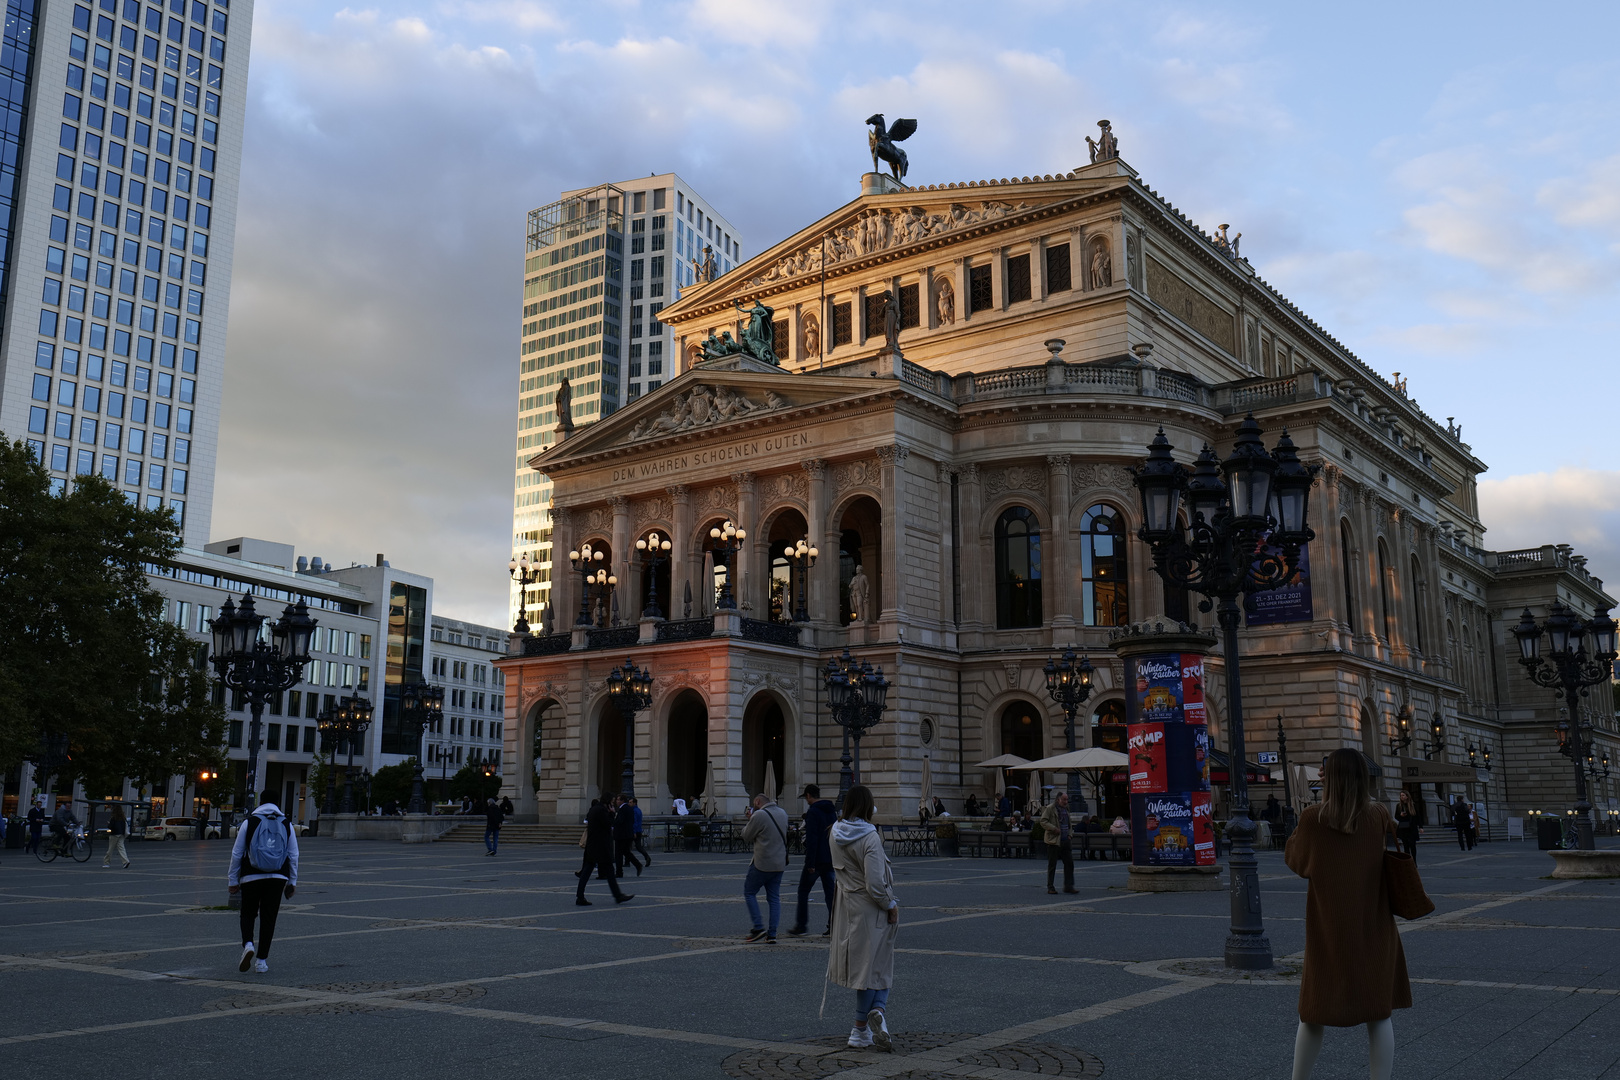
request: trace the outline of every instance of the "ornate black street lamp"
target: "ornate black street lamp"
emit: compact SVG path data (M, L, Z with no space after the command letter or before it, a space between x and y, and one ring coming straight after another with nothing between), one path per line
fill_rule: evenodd
M1591 720L1580 717L1575 698L1589 696L1589 687L1610 679L1615 658L1617 625L1604 608L1592 620L1582 620L1561 602L1552 602L1545 625L1537 624L1528 607L1523 610L1521 621L1514 629L1528 677L1538 685L1555 689L1555 696L1568 704L1570 720L1558 722L1560 752L1571 758L1575 768L1577 847L1582 850L1594 850L1593 826L1584 759L1587 734L1591 729ZM1541 639L1545 632L1550 644L1548 655L1541 656Z
M344 696L336 705L325 708L317 721L324 738L332 739L335 766L335 752L339 742L347 743L348 758L342 799L337 812L348 814L355 812L354 791L354 756L360 740L371 724L373 705L369 700L356 696ZM328 806L332 800L329 779Z
M713 542L712 549L716 557L726 566L726 574L720 597L716 605L719 610L734 610L737 606L733 593L734 567L733 556L740 548L747 535L746 530L735 526L729 518L721 526L710 528L710 537Z
M625 750L621 783L621 794L627 798L634 797L634 723L636 714L650 707L653 678L648 668L637 668L628 657L622 667L614 667L607 678L607 688L611 703L620 711L625 723Z
M649 586L648 601L643 610L642 617L660 619L665 618L658 600L657 577L657 569L669 561L672 542L655 531L645 538L636 541L636 549L643 554L643 571Z
M245 593L239 606L228 599L209 625L213 636L213 664L222 684L244 696L251 710L246 781L249 800L258 798L257 772L262 714L269 700L298 683L304 666L310 662L309 645L317 621L310 617L303 598L285 608L281 618L271 625L271 642L261 636L265 616L257 614L251 593Z
M591 586L597 583L595 579L600 575L602 585L610 582L616 585L616 577L610 577L605 569L597 569L594 564L606 560L606 553L600 550L594 550L588 542L579 549L568 552L572 568L581 575L581 607L575 622L575 626L586 627L593 625L589 610Z
M874 669L869 663L855 659L846 648L840 657L829 659L824 675L830 711L834 720L843 730L843 750L841 758L839 807L843 802L843 797L853 785L859 783L859 743L865 732L879 723L885 710L890 683L883 676L881 667ZM853 759L850 752L852 739L854 748Z
M807 537L784 547L784 555L788 562L791 574L797 579L798 588L794 595L792 621L798 623L808 622L807 603L807 590L808 572L816 563L819 553L818 548L810 544Z
M423 794L423 779L422 740L426 733L442 716L445 687L424 682L404 685L401 689L402 725L407 728L414 723L418 728L419 738L408 813L422 814L427 812Z
M1437 713L1431 719L1429 727L1430 738L1425 741L1423 753L1426 760L1431 760L1442 753L1445 748L1445 722Z
M1284 824L1291 824L1293 817L1291 782L1288 765L1285 733L1282 714L1277 715L1277 735L1279 751L1279 764L1282 772L1284 791L1284 797L1283 820Z
M1148 460L1133 472L1142 500L1144 522L1138 534L1152 549L1155 569L1169 586L1192 589L1207 597L1198 607L1206 613L1214 606L1224 634L1224 664L1229 714L1233 816L1224 833L1231 841L1231 926L1225 949L1226 965L1233 968L1260 969L1272 967L1271 949L1263 927L1254 840L1257 830L1249 814L1238 641L1242 595L1274 589L1295 580L1302 547L1315 537L1307 522L1308 497L1318 466L1302 464L1285 429L1271 453L1261 443L1261 430L1251 413L1240 423L1231 455L1222 463L1206 445L1191 471L1175 461L1162 427L1151 445ZM1182 496L1186 496L1188 525L1181 524Z
M1071 649L1065 651L1060 660L1049 659L1044 669L1046 686L1053 701L1064 709L1066 720L1065 729L1066 751L1072 754L1076 749L1075 723L1078 707L1088 699L1093 688L1092 677L1094 670L1087 656L1081 655L1076 666L1076 653ZM1076 814L1088 812L1078 769L1067 772L1067 788L1071 811Z
M1400 756L1405 750L1409 748L1413 740L1411 725L1413 717L1413 710L1409 704L1404 704L1394 717L1394 731L1390 738L1389 749L1392 756Z
M531 562L529 555L525 552L520 557L509 560L509 572L519 585L518 615L513 627L514 632L526 634L530 631L530 626L526 619L527 595L526 590L529 584L538 580L540 572L538 562Z

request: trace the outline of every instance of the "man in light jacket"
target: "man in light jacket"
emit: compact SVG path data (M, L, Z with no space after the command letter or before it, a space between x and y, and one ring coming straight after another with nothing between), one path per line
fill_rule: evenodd
M296 832L267 792L260 796L260 804L237 831L228 871L228 892L241 895L240 923L244 945L238 970L245 972L252 966L257 973L268 973L267 959L274 933L281 899L293 897L296 888L299 853ZM279 867L254 866L249 856L253 832L265 828L282 830L286 847L286 858ZM256 921L259 933L255 935Z
M753 856L744 884L744 896L752 922L752 928L745 940L752 943L763 939L769 944L776 944L781 912L780 886L787 864L786 835L789 823L787 812L761 793L753 799L754 812L749 819L742 834L743 842L752 844ZM762 886L766 891L769 908L769 929L765 927L756 896Z

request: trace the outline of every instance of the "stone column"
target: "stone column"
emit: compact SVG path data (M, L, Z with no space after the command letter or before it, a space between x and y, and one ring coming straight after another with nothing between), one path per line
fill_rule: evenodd
M970 318L969 305L969 275L970 268L966 258L956 259L954 264L956 294L954 315L957 322L966 322Z
M572 571L568 556L573 544L574 525L572 511L567 507L553 504L551 509L552 533L552 576L550 593L554 633L568 633L574 622L578 609L577 577Z
M736 514L735 523L737 528L746 530L748 534L734 557L736 578L731 584L740 615L761 620L769 615L761 598L765 595L760 588L759 569L764 541L759 535L755 509L755 474L751 472L738 472L730 476L737 489Z
M831 622L831 598L836 599L840 539L837 528L829 525L826 493L827 465L823 459L812 459L801 462L808 478L807 513L811 544L819 549L817 563L810 571L807 589L807 611L813 623L822 624Z
M908 448L899 445L879 446L876 451L880 464L880 486L882 509L883 570L882 595L879 608L880 620L895 625L905 604L904 574L908 563L906 533L907 510L904 463L910 452Z
M666 610L671 620L684 618L684 603L686 586L692 580L691 567L691 554L694 542L691 534L693 529L690 490L686 485L673 485L665 488L672 501L672 522L673 530L670 569L671 573L670 582L671 595Z
M1047 455L1050 526L1042 554L1042 589L1045 620L1052 626L1054 646L1072 644L1074 640L1074 628L1077 624L1073 614L1073 578L1077 568L1072 556L1070 517L1070 456L1066 454Z
M640 605L632 600L635 593L632 587L630 571L631 561L629 553L632 547L629 498L622 495L610 496L609 502L612 509L612 534L613 555L609 572L616 576L619 584L614 590L618 603L620 620L634 622L639 618ZM612 618L612 602L610 599L608 615L611 624Z
M994 575L994 560L981 546L979 529L982 499L982 488L978 464L970 462L959 466L957 475L961 534L962 596L962 630L970 633L985 629L985 581Z
M1330 463L1323 469L1323 496L1321 500L1320 520L1314 527L1321 542L1319 554L1313 554L1313 597L1329 596L1337 598L1341 595L1345 578L1341 552L1340 501L1340 488L1343 478L1342 469ZM1350 616L1336 599L1323 606L1320 601L1312 601L1327 611L1317 615L1325 619L1335 626L1348 624ZM1335 642L1344 647L1339 641L1339 630L1333 629Z

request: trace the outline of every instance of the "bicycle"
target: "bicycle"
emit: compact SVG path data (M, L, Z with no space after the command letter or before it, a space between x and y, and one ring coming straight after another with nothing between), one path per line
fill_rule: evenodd
M43 863L50 863L60 855L67 855L80 864L86 862L91 858L91 845L82 827L73 827L62 837L54 837L48 842L42 842L36 850L36 857Z
M1566 821L1560 844L1560 848L1564 850L1572 850L1578 848L1578 831L1574 819Z

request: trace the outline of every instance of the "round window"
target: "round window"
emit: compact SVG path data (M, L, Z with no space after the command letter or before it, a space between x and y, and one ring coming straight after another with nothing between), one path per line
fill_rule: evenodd
M931 747L935 737L935 727L934 722L931 717L925 717L921 719L920 728L920 738L921 742L924 747Z

